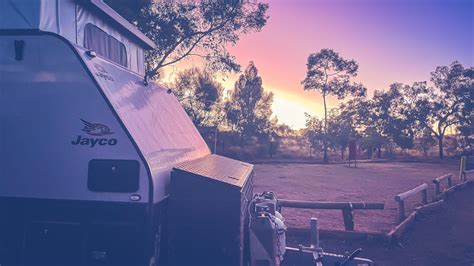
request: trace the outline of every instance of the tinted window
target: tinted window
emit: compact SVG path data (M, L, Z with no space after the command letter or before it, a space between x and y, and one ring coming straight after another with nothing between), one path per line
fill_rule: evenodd
M84 35L84 46L88 49L94 50L97 54L123 66L127 68L127 55L125 45L116 39L99 28L89 23L85 26Z
M89 162L88 173L88 187L90 191L105 192L136 192L139 187L139 165L138 161L132 160L104 160L94 159Z

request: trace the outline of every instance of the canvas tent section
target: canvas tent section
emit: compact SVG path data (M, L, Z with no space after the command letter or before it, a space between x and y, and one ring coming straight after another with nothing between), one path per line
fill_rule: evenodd
M154 48L154 43L119 15L115 11L100 0L0 0L0 30L15 30L22 29L37 30L55 33L75 44L96 51L98 55L106 58L140 75L144 75L145 71L144 67L145 63L144 50Z
M76 16L77 37L76 41L78 45L95 50L99 55L106 56L96 49L87 46L91 40L98 43L99 47L105 47L113 42L113 44L105 49L117 50L119 54L125 53L125 58L120 55L120 61L125 61L125 64L118 64L144 76L145 71L144 68L145 63L144 52L144 47L150 47L151 43L140 41L145 38L137 29L125 28L121 26L117 27L116 25L125 25L126 21L122 24L118 24L118 21L124 20L109 7L101 1L91 1L91 3L98 5L92 5L93 9L90 8L90 5L78 5ZM109 23L108 19L104 19L113 16L112 20L116 22L113 24ZM136 36L137 42L127 36ZM121 32L127 32L130 34L124 34ZM91 12L91 10L96 10L96 12ZM117 48L116 46L124 48ZM117 53L110 53L113 55Z
M28 29L39 30L56 33L66 38L71 41L75 40L76 33L75 28L75 4L73 0L0 0L0 29Z

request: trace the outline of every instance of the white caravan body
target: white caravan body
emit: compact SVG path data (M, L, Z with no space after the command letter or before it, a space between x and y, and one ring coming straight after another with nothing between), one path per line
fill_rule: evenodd
M0 0L0 211L7 212L9 219L0 219L0 265L26 265L40 262L50 265L65 263L64 259L77 258L83 265L128 263L137 264L156 262L156 245L160 229L162 205L167 197L170 171L175 164L207 156L210 150L173 94L165 88L155 83L144 84L144 51L154 48L153 43L100 0ZM44 250L55 240L56 250ZM43 236L41 232L53 232L51 237ZM86 243L75 250L76 243Z

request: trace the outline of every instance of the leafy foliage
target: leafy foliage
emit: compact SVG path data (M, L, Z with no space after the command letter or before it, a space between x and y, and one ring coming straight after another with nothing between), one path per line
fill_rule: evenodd
M438 140L439 155L440 159L444 157L443 146L443 142L446 131L450 126L470 123L467 112L471 108L472 110L471 95L474 85L474 79L470 74L472 69L465 69L459 62L455 61L448 66L443 66L437 67L435 71L431 73L431 80L437 89L427 86L426 82L422 83L415 83L405 97L413 102L412 111L416 116L416 119L421 126L429 129Z
M223 88L220 83L216 82L210 74L197 68L192 68L179 72L175 81L171 86L175 94L196 126L208 126L218 124L222 119L222 100Z
M316 117L317 116L312 116L307 113L305 113L306 118L305 125L306 127L304 131L304 134L308 140L310 144L310 157L312 157L312 152L313 150L322 148L325 140L326 136L324 132L324 122Z
M358 66L357 62L353 60L345 60L336 52L330 49L323 49L318 53L313 53L308 57L307 66L307 74L302 83L305 90L315 90L321 92L322 96L332 95L336 96L340 99L342 99L348 95L359 96L364 96L366 92L365 87L361 84L351 82L351 78L357 76Z
M257 134L269 134L271 122L270 119L272 112L271 106L273 102L273 93L265 92L262 86L262 80L258 73L258 71L253 62L250 62L244 73L240 75L238 80L236 81L234 89L230 91L229 98L225 105L225 108L228 122L234 131L240 133L241 139L241 144L243 144L248 137Z
M347 113L343 112L339 109L334 108L330 111L328 127L328 138L329 142L333 148L339 148L341 152L341 159L344 159L344 153L349 144L350 140L358 136L357 132L356 132L352 121L350 116L347 116Z
M345 60L336 52L330 49L322 49L320 52L311 54L308 58L307 63L307 72L306 77L302 82L305 90L314 90L319 92L323 95L324 111L324 131L327 135L327 110L326 97L330 95L337 96L338 99L342 99L348 95L357 96L364 96L366 93L366 88L361 84L351 82L351 78L357 76L358 64L353 60ZM324 139L324 161L328 162L327 149L327 144Z
M403 149L410 149L414 147L414 140L416 132L416 120L412 109L413 105L405 95L411 90L411 87L400 83L395 83L390 86L389 91L376 91L372 100L372 118L374 121L375 126L380 135L390 138L400 147Z
M241 35L261 30L267 22L268 17L267 13L268 5L257 1L214 1L210 0L200 1L195 0L177 1L158 1L154 0L142 8L139 17L127 17L144 33L155 42L157 49L147 52L147 74L153 78L158 77L161 69L174 64L189 56L197 56L204 59L209 70L213 73L217 71L225 72L232 71L238 71L241 67L235 62L235 58L227 50L228 45L236 45Z
M423 152L425 157L427 157L429 149L436 143L436 140L433 138L431 130L427 128L426 128L422 130L421 135L419 138L418 148Z

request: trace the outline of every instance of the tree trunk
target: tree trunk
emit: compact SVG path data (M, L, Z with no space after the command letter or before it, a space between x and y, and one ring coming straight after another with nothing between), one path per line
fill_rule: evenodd
M439 156L440 159L444 159L443 145L443 141L444 135L439 135L438 140Z
M378 151L377 155L378 159L381 159L381 145L378 146Z
M324 112L324 132L323 145L323 149L324 154L323 156L325 164L327 162L328 162L327 142L327 112L326 95L324 91L323 93Z
M273 143L274 142L270 141L270 150L269 151L270 155L269 153L271 159L273 156Z

